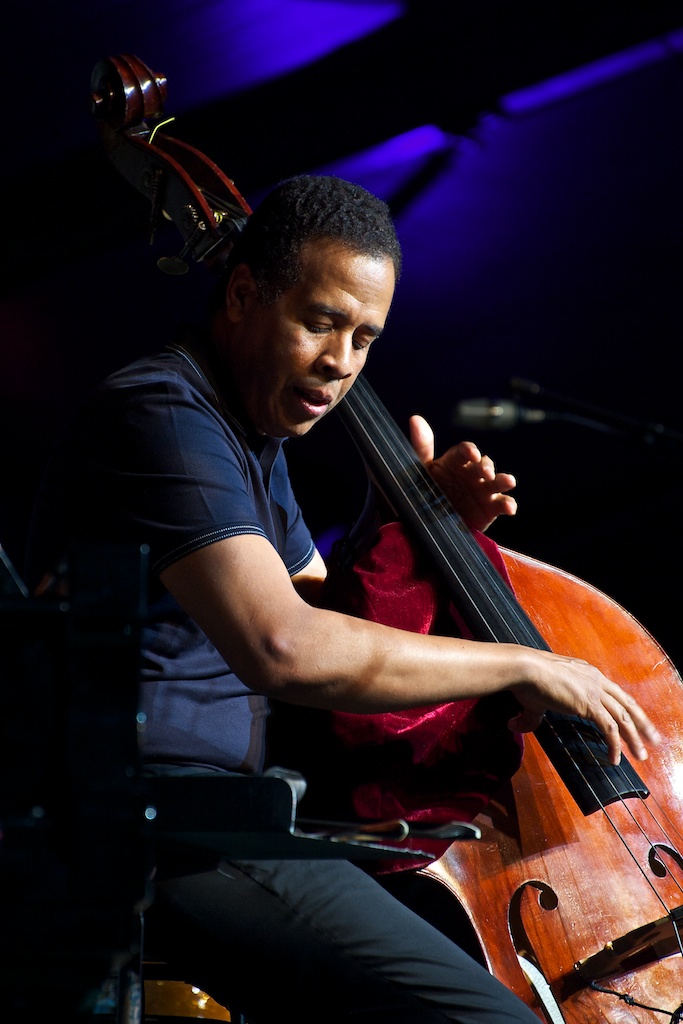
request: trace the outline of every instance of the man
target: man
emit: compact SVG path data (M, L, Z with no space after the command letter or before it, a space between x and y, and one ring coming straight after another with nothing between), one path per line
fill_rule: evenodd
M269 700L368 714L510 690L520 706L514 729L534 729L546 709L577 713L597 723L616 762L623 740L636 758L646 757L644 741L657 743L655 728L632 698L590 665L543 651L405 632L315 606L315 596L326 575L288 483L281 441L303 435L346 395L385 325L401 265L399 244L385 205L355 185L330 177L302 177L281 184L252 216L229 259L221 300L206 337L169 348L113 375L85 406L44 485L35 516L30 562L32 583L57 565L69 543L87 540L147 542L152 556L152 614L143 645L141 703L148 722L141 750L150 772L254 772L264 764L264 726ZM287 1012L301 1022L387 1021L434 1022L532 1022L536 1017L451 942L387 894L378 883L347 861L230 861L200 853L180 860L159 849L156 892L146 925L155 949L221 1002L236 999L251 1024L272 1021ZM431 433L423 419L412 418L413 446L470 524L483 530L499 514L514 513L513 477L496 473L491 461L466 442L435 461Z

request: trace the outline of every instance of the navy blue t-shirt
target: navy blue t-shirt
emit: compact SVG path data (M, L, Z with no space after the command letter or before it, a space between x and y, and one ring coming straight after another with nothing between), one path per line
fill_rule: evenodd
M291 576L309 563L315 548L291 489L281 440L262 437L244 428L225 403L229 388L218 387L202 354L176 345L158 354L135 362L104 381L84 405L45 475L34 511L26 573L30 587L48 570L54 569L71 544L85 542L149 544L152 575L150 587L150 620L143 632L140 706L148 721L142 736L142 757L147 761L205 765L236 771L254 771L262 768L268 700L245 687L203 633L175 602L158 580L159 572L186 554L222 539L245 533L265 536L279 552Z

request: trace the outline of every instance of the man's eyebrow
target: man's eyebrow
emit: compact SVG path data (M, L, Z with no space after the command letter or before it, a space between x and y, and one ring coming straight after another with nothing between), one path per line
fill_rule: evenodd
M344 320L348 320L348 314L343 310L328 305L323 303L311 302L308 307L310 312L336 319ZM368 323L361 325L376 338L382 333L383 328L373 324Z
M320 302L310 302L307 309L311 312L339 319L346 319L348 315L344 310L336 308Z

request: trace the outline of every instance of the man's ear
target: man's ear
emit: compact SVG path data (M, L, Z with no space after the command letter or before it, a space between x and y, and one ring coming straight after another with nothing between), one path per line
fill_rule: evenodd
M230 322L237 323L241 321L250 304L258 298L258 290L250 268L243 263L236 266L230 276L226 289L226 314Z

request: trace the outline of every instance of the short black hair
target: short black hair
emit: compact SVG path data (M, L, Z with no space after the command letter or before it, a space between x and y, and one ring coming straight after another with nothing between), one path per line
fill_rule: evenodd
M356 253L378 259L389 258L394 266L396 281L400 275L402 264L401 248L388 205L362 187L339 177L324 175L301 175L284 180L271 191L249 217L229 256L222 279L225 284L233 268L242 262L249 266L256 282L262 303L270 303L296 283L301 273L301 252L307 243L320 239L337 240Z

